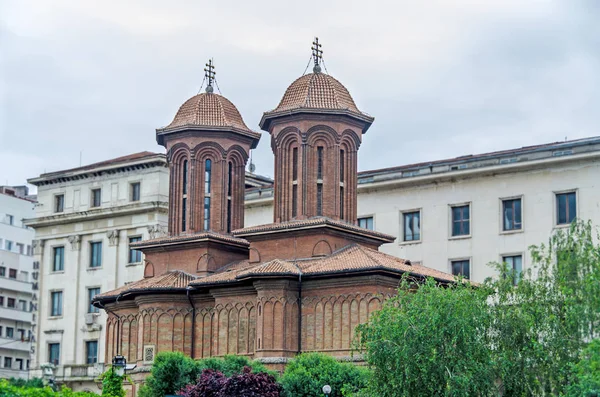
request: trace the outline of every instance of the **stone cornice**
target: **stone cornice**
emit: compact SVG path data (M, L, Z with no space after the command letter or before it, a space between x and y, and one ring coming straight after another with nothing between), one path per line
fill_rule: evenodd
M113 218L119 216L133 215L155 211L166 213L168 212L168 202L160 201L153 201L149 202L139 202L118 206L103 208L92 209L87 211L82 211L70 213L63 213L42 217L23 220L25 225L36 228L60 225L76 222L97 220L105 218Z

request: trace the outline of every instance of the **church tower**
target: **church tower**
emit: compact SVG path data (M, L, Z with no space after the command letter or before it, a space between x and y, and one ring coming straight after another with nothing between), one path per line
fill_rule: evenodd
M169 235L174 236L210 231L227 235L233 230L243 227L244 217L244 202L245 168L249 154L249 150L255 148L261 135L249 129L244 122L237 108L226 98L213 92L214 67L210 59L205 68L207 85L206 91L187 100L180 108L172 122L166 127L156 130L157 142L167 148L167 157L170 169L169 210Z
M260 122L260 127L271 134L271 144L275 159L274 219L276 223L322 216L354 224L357 220L356 190L357 186L357 154L363 135L375 119L360 111L348 91L338 80L323 72L321 45L316 37L312 47L313 73L303 75L289 86L275 110L265 112Z

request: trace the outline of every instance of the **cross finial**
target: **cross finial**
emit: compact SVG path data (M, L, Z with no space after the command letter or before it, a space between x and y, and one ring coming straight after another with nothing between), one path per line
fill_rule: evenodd
M315 37L314 41L313 41L311 49L312 49L312 55L314 62L313 72L316 73L322 72L321 71L320 63L322 59L323 50L322 52L321 47L322 46L319 42L319 41L318 37Z
M208 63L206 63L206 67L204 68L205 76L205 77L208 81L207 88L206 86L206 91L207 93L211 93L214 91L213 86L213 81L215 80L215 76L216 72L214 70L213 60L209 59Z

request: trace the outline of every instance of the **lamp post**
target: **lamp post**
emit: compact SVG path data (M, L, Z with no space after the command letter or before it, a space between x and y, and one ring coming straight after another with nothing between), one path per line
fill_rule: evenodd
M330 385L324 385L322 389L323 393L327 396L331 393L332 389Z
M112 363L112 371L116 373L116 375L123 377L125 374L127 362L125 357L121 355L118 355L113 358Z

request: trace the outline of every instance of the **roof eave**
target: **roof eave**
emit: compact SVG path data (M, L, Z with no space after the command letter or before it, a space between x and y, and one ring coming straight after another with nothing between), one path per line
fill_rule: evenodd
M359 121L364 124L362 133L365 134L370 127L375 118L364 113L359 113L345 109L331 109L309 108L295 108L293 109L278 111L276 110L264 112L259 123L260 128L265 131L269 131L272 122L277 119L298 114L312 114L339 115L346 116Z
M157 128L156 131L156 140L159 145L165 146L164 140L164 136L176 133L190 131L199 131L222 132L231 132L236 133L251 139L251 149L255 149L257 146L261 136L261 133L248 129L244 129L232 126L203 126L190 124L180 126Z

